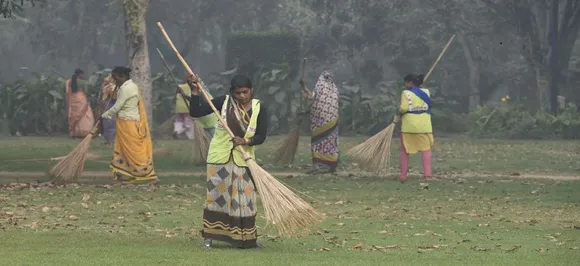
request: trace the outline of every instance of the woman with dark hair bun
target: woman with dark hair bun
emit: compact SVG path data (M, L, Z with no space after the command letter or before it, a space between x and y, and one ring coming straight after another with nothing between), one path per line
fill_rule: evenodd
M403 183L407 178L409 166L409 154L421 153L424 178L427 180L435 179L432 176L432 148L434 144L434 140L432 132L431 113L431 108L432 104L429 89L419 88L423 83L424 79L424 75L418 75L408 74L404 78L406 89L402 92L401 99L401 104L398 112L394 119L397 123L401 122L401 133L400 168L400 179Z
M86 83L83 79L84 73L81 69L76 69L70 79L66 81L65 85L68 114L69 136L75 138L84 138L89 134L93 127L95 122L92 109L90 106L86 93Z
M117 99L114 105L101 116L105 119L110 119L115 116L116 129L113 158L110 164L110 168L113 173L115 181L126 184L146 183L153 184L158 182L158 178L155 172L153 162L153 154L152 143L146 110L142 98L140 88L131 80L130 75L131 69L124 67L115 67L112 72L112 77L118 87Z
M248 156L255 160L255 149L265 141L268 127L268 115L266 107L257 99L253 98L252 82L247 76L237 75L231 80L230 94L214 98L212 102L235 136L233 139L219 122L211 141L207 159L207 197L203 214L203 226L202 235L204 239L202 246L206 248L212 248L212 240L224 241L240 248L249 248L262 247L257 241L256 215L257 211L257 199L256 188L246 162ZM199 95L198 80L192 77L188 83L191 87L192 93L190 104L190 116L195 117L203 117L213 112L208 103L201 100ZM234 147L241 144L247 153L243 154Z

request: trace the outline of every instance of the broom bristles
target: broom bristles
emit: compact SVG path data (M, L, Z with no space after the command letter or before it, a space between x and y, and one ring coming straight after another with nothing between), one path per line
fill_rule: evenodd
M280 235L287 236L294 236L306 231L313 226L323 221L325 216L317 211L310 205L299 197L294 192L263 169L254 160L248 160L248 165L258 192L261 198L265 216L267 221L272 223L277 228Z
M210 141L211 141L209 137L204 130L197 121L193 121L193 132L194 136L193 141L194 143L192 152L193 162L195 163L202 164L206 162L209 149Z
M73 182L78 180L84 168L84 165L93 136L92 131L84 138L78 146L74 149L63 159L58 162L54 167L50 169L48 173L52 180L58 183L68 183Z
M390 125L364 142L356 146L347 152L347 156L357 163L363 168L372 171L388 171L390 160L390 152L392 139L396 124L392 122Z
M173 131L173 124L175 119L177 115L174 115L168 119L157 127L157 132L158 132L163 135L164 134L171 134Z
M299 142L300 134L300 127L302 119L296 118L293 123L293 126L291 130L288 134L283 143L279 148L276 153L274 160L274 164L281 164L290 165L294 163L296 153Z

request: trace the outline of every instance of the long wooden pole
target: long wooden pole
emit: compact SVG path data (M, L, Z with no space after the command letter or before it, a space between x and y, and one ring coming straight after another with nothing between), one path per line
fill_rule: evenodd
M433 71L435 67L441 59L444 54L449 47L452 42L456 36L456 34L454 34L449 40L444 48L432 66L429 70L424 79L424 82L429 78Z
M219 121L222 126L228 133L232 138L236 136L234 134L231 130L227 125L226 121L222 117L219 112L214 105L206 90L198 80L196 84L199 89L206 100L216 116L217 116ZM190 76L198 77L192 70L188 64L177 49L161 23L157 21L157 25L168 42L170 46L174 51L181 62ZM238 145L237 148L243 153L246 158L244 159L249 159L250 157L246 152L241 145Z
M182 92L184 91L179 87L179 85L177 79L169 67L169 66L160 50L157 47L156 49L166 69L169 73L173 80L175 86ZM190 109L189 103L183 96L182 98L188 110Z

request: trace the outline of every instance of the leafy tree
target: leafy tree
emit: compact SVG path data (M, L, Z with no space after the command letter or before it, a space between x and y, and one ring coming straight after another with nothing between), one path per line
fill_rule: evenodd
M39 4L43 4L47 1L45 0L0 0L0 15L1 15L5 18L14 18L14 13L20 12L22 11L25 4L29 4L34 7L35 5Z

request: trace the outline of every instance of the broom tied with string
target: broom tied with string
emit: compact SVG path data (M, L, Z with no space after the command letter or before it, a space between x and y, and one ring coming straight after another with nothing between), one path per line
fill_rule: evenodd
M195 162L200 163L204 163L207 159L208 150L209 150L210 139L198 122L199 121L194 120L192 124L194 137L193 139L192 156ZM190 104L187 100L184 92L181 88L177 79L171 70L168 64L160 50L157 47L156 49L166 69L169 73L172 79L174 84L177 88L182 96L184 102L188 110L190 110Z
M78 180L84 168L84 164L87 158L87 155L93 138L98 135L100 123L101 123L103 118L99 116L95 124L89 134L67 155L48 171L48 175L54 181L58 183L70 183ZM108 99L107 105L112 100Z
M347 152L347 155L354 161L359 164L360 167L371 171L388 171L388 168L390 160L390 156L391 144L397 121L394 121L384 129L364 142L354 147ZM438 63L454 39L455 37L455 33L449 40L428 72L424 79L424 83L431 74Z
M274 164L281 164L290 165L294 162L297 149L299 142L301 125L303 120L303 113L298 112L292 124L291 129L284 141L282 145L278 149L274 158ZM306 88L304 80L305 72L305 67L307 58L303 58L302 69L300 80L300 83L302 91L307 92L309 91ZM301 99L300 104L300 112L302 109L303 105ZM302 100L302 93L301 98Z
M244 156L254 180L257 190L261 197L266 219L276 227L281 235L291 236L306 230L324 219L324 215L318 212L311 206L294 193L290 188L286 186L260 167L254 159L246 152L242 146L235 146ZM193 72L174 45L161 23L159 21L157 25L173 50L189 74L196 78L196 86L205 98L224 129L227 131L232 138L235 136L219 113L219 112L213 104L208 94L197 77Z

